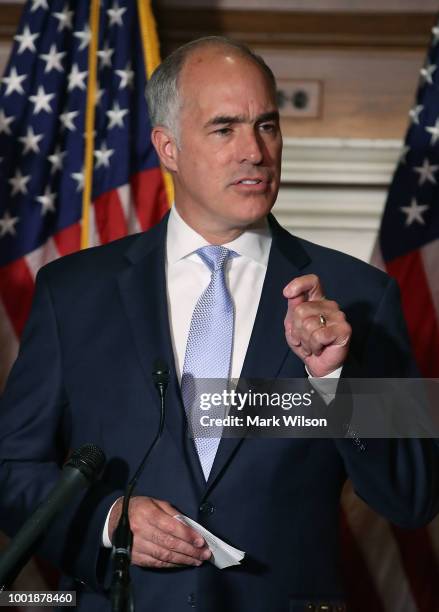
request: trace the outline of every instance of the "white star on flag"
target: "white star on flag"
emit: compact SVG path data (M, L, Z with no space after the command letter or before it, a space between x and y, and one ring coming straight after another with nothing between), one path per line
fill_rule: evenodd
M430 84L433 84L433 73L437 70L437 66L433 64L428 64L427 66L423 67L420 71L421 76L424 80Z
M431 31L433 35L433 45L436 45L439 40L439 28L438 26L434 26Z
M17 52L20 56L24 51L28 50L32 52L36 52L36 48L34 42L40 35L37 33L31 33L29 26L26 25L23 30L23 34L18 34L14 36L14 39L19 42L19 47Z
M119 85L119 89L123 89L133 85L134 73L131 69L130 63L128 62L126 66L125 70L115 70L115 72L121 79L121 81Z
M122 16L127 9L123 7L119 7L118 3L117 1L113 3L113 7L107 10L107 14L109 17L109 24L110 26L114 25L118 25L122 26L123 24Z
M55 209L55 205L54 201L57 193L50 193L50 186L47 186L43 195L36 197L36 200L42 205L41 212L42 216L46 215L49 211L54 213Z
M412 123L419 125L419 116L422 111L424 107L423 105L418 105L414 107L409 111L409 115L412 121Z
M58 145L55 150L53 154L49 155L47 158L49 162L50 162L52 166L51 170L51 174L53 174L58 170L62 170L63 160L63 159L67 152L66 151L62 152L61 151L61 147Z
M72 19L75 11L69 11L67 6L65 6L62 12L52 12L52 16L59 20L59 22L57 30L58 32L62 31L66 28L72 29Z
M93 151L96 158L96 169L103 166L105 167L109 167L109 161L114 152L114 149L108 149L105 143L102 143L100 149Z
M437 119L434 125L435 126L429 126L425 128L426 131L432 134L430 144L434 146L439 138L439 119Z
M414 171L419 174L419 180L418 185L423 185L427 181L436 184L436 180L434 176L434 172L435 172L439 169L439 165L430 165L429 160L426 158L423 163L422 166L413 168Z
M111 67L111 57L114 52L114 49L109 48L108 41L105 45L104 49L98 51L97 54L99 58L100 62L100 66L101 68L106 67L106 66Z
M3 133L9 135L12 133L9 127L12 122L14 121L15 117L13 116L8 116L7 117L3 110L4 109L0 109L0 134Z
M26 154L30 152L39 153L40 151L38 144L43 138L44 134L36 134L31 126L27 127L27 132L26 136L20 137L18 140L24 144L23 154Z
M419 205L414 197L411 202L410 206L406 206L400 207L400 210L404 212L407 216L405 223L406 226L410 226L415 221L425 226L425 221L422 215L430 208L429 205Z
M82 90L86 90L86 86L84 82L85 78L87 77L88 71L79 71L78 64L74 64L70 73L68 76L68 91L72 91L77 87Z
M39 86L36 95L29 96L29 100L34 104L33 114L37 114L42 111L45 111L49 113L53 112L50 106L50 102L56 95L52 93L46 93L43 86Z
M39 57L44 60L46 64L44 72L46 73L50 72L54 70L61 72L64 70L61 62L62 58L66 55L66 52L58 52L55 44L52 44L47 54L40 54Z
M90 28L87 24L82 32L80 31L74 32L74 36L80 40L79 52L85 49L88 45L91 39L91 32Z
M30 179L30 175L25 175L27 176L22 175L20 169L17 169L14 177L8 180L12 187L12 191L11 195L13 196L19 193L27 194L27 188L26 186Z
M32 3L31 12L35 12L38 8L41 8L45 10L48 9L48 4L47 0L32 0Z
M61 114L60 114L59 118L62 124L63 124L62 127L71 131L75 131L77 129L73 122L74 119L79 115L79 111L71 111L69 112L65 112Z
M0 238L8 234L12 235L16 235L15 224L19 221L19 217L12 217L8 211L5 211L4 215L0 220Z
M121 109L117 100L114 104L112 109L106 112L106 114L109 118L108 129L111 129L116 126L124 128L123 117L129 112L128 109Z
M6 84L5 96L9 96L11 93L16 92L21 95L25 92L21 84L28 76L25 74L19 75L15 67L12 67L9 73L9 75L2 78L2 82Z
M84 173L82 172L77 172L75 173L71 173L71 177L77 182L76 191L77 192L82 191L84 187Z

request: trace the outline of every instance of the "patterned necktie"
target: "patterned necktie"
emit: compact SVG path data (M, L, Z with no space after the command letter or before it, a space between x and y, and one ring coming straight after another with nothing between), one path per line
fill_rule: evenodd
M207 481L221 437L198 437L197 432L203 429L199 423L199 392L213 391L211 384L197 389L197 379L222 379L215 390L221 392L224 388L224 381L229 378L230 371L234 324L234 309L231 297L225 282L224 268L229 257L238 256L235 252L221 246L210 245L199 249L196 252L211 272L211 281L198 300L193 313L187 342L181 384L183 400L204 475Z

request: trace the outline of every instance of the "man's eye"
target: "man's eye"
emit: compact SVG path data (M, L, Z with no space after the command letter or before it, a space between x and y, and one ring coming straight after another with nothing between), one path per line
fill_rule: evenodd
M224 136L228 135L232 132L231 128L222 128L215 130L215 132L213 133L220 135L220 136Z
M277 128L276 124L272 123L262 123L264 124L260 124L259 129L263 132L274 132L278 129Z

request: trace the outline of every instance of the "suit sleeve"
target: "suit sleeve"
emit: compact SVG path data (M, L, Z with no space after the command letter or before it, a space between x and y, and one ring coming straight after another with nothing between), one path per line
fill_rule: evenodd
M19 354L0 402L0 528L10 536L14 535L36 507L43 501L59 479L61 466L70 452L71 428L70 407L63 383L63 366L56 317L44 268L37 277L34 300L31 313L23 335ZM42 542L38 552L66 573L94 588L98 588L96 569L100 548L103 527L108 510L114 500L123 493L119 491L112 491L104 485L97 483L63 510L54 521Z
M439 510L439 447L436 440L425 438L361 438L353 430L348 437L334 440L342 457L348 474L358 495L379 513L397 525L408 528L420 527L431 521ZM400 304L399 290L395 281L390 278L372 319L372 323L360 354L351 354L343 371L343 377L358 378L415 378L419 377L411 352L408 335Z

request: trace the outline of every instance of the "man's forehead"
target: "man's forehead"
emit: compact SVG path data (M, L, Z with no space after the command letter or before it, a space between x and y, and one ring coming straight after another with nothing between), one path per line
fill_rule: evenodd
M255 61L237 50L224 46L207 46L195 50L188 56L182 68L178 84L184 88L185 82L197 80L197 87L208 81L218 81L219 74L226 78L231 78L241 71L255 71L261 75L264 79L268 79L260 65Z
M201 67L208 64L215 63L223 63L231 65L241 62L251 62L252 60L239 51L230 47L223 45L214 45L210 44L196 49L189 53L184 63L183 70L188 67Z
M215 48L199 49L193 52L186 61L180 74L179 85L180 99L182 106L189 106L202 104L202 106L215 107L219 113L233 115L242 112L240 105L241 99L236 99L235 90L244 88L246 79L248 84L245 93L256 96L256 101L266 107L257 113L275 109L276 104L268 77L260 66L250 58L227 48ZM221 103L222 109L218 108L217 103Z

